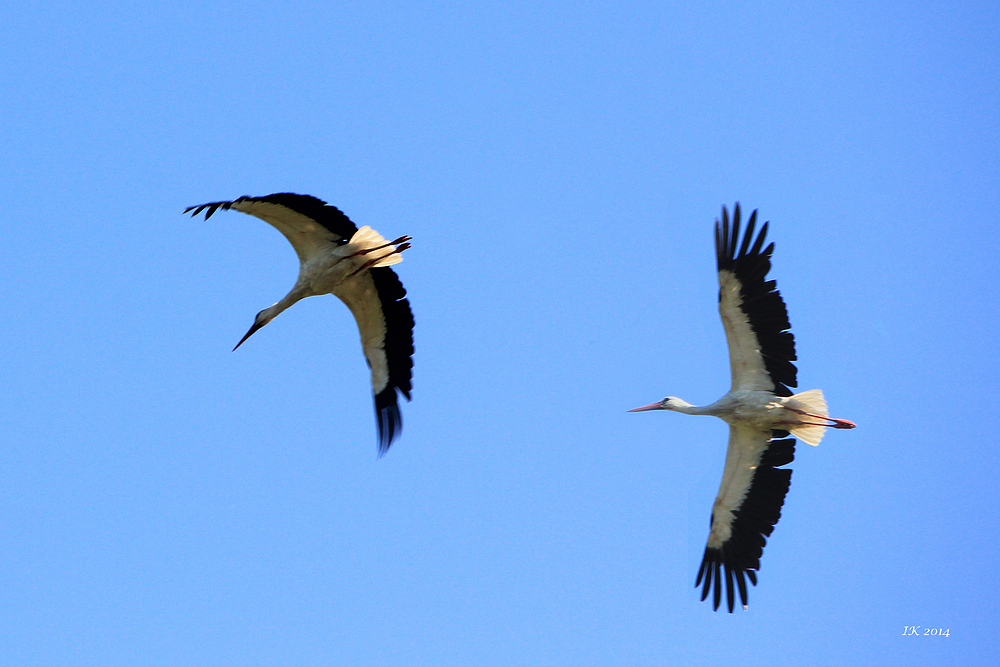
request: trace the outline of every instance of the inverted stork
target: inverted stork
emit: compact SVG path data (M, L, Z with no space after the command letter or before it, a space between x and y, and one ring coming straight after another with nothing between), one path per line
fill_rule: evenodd
M788 387L796 387L795 347L786 308L773 280L767 282L773 243L762 249L769 224L765 222L754 242L753 237L757 211L751 213L743 239L737 250L740 233L740 206L736 204L731 227L727 210L723 206L721 227L716 219L715 240L720 287L719 308L728 343L732 381L730 392L711 405L699 407L673 396L629 411L665 410L720 417L731 426L722 482L712 510L709 536L695 586L703 585L701 600L705 600L714 583L714 610L719 609L724 573L728 610L733 612L736 587L744 609L748 608L746 578L755 586L763 548L778 521L793 471L781 467L794 459L795 436L810 445L818 445L827 427L842 429L855 428L854 422L829 418L826 403L821 390L811 390L793 395Z
M384 455L402 430L397 391L410 400L414 321L405 290L390 266L402 261L401 253L410 247L410 237L403 236L389 242L367 226L358 229L340 210L315 197L290 193L278 193L260 197L243 196L233 201L215 202L189 207L184 212L195 216L204 211L206 221L218 210L236 210L259 218L277 228L293 246L300 261L300 271L295 285L283 299L258 313L252 326L234 349L285 310L303 298L330 293L342 300L354 315L360 332L363 351L370 369L378 427L378 456Z

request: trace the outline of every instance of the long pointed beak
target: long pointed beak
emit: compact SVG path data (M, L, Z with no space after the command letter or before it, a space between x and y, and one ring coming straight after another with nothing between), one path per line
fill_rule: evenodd
M233 349L234 352L237 349L253 334L257 331L264 326L264 324L255 322L254 324L239 342Z
M636 412L656 410L661 409L661 402L651 404L629 410L627 412Z

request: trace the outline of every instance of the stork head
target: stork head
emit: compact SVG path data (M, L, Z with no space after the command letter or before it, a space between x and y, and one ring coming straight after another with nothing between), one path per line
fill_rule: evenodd
M254 323L249 330L234 348L234 351L240 347L250 336L274 319L279 311L274 310L276 305L268 308L261 311L256 315Z
M655 410L665 410L682 411L686 408L693 407L689 403L677 397L669 396L659 402L629 410L628 412L635 412Z

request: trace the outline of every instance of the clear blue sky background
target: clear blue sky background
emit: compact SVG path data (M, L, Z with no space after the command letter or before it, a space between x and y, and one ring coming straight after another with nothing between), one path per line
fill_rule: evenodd
M289 2L41 3L13 0L0 9L3 325L0 329L0 665L276 665L457 666L986 664L998 654L998 368L1000 212L1000 11L995 3L563 2ZM671 394L707 404L729 389L728 359L716 308L712 224L722 204L738 200L771 221L775 270L798 341L800 388L824 388L834 415L858 422L855 432L830 432L818 449L799 444L786 509L766 549L749 612L713 613L692 588L725 455L726 425L714 419L625 411ZM180 216L187 205L281 191L313 193L388 236L413 235L414 245L398 269L417 319L413 402L404 406L405 433L385 458L378 461L370 388L354 322L335 297L314 298L297 305L233 353L256 312L284 295L297 274L295 254L280 234L259 220L229 212L205 222ZM950 637L902 636L905 626L949 629Z

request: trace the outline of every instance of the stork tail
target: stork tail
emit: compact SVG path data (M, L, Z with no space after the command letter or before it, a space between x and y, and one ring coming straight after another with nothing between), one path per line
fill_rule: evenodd
M409 245L404 243L409 238L403 237L390 243L376 231L368 226L362 226L351 238L350 245L356 248L356 254L380 253L382 255L366 263L364 268L384 267L396 264L402 261L401 251L406 248L397 248L396 245Z
M827 419L828 409L822 390L814 389L795 394L786 400L790 403L795 400L796 407L801 406L797 411ZM788 429L791 435L812 446L817 446L821 440L828 425L823 424L807 423L797 426L793 426Z

